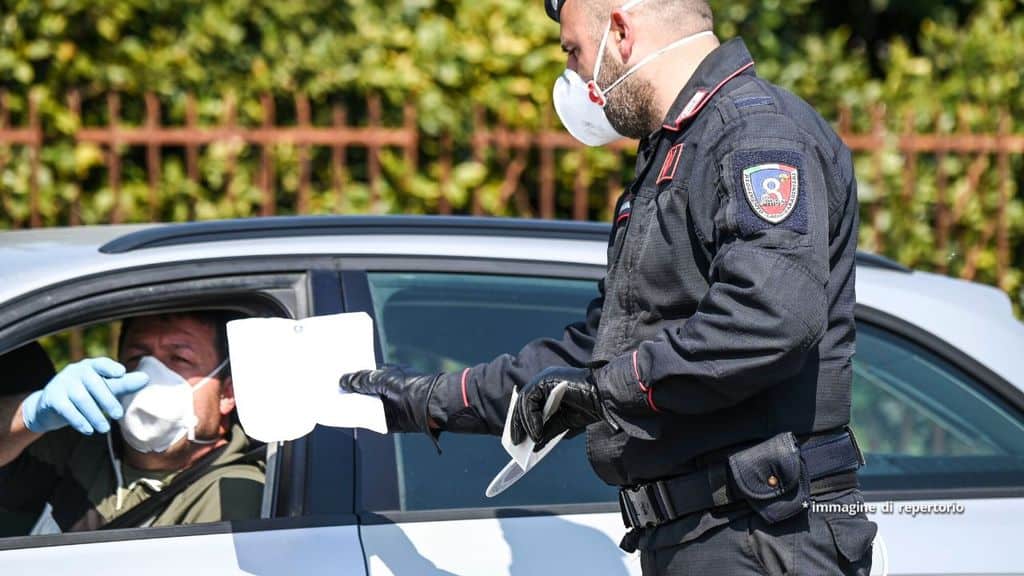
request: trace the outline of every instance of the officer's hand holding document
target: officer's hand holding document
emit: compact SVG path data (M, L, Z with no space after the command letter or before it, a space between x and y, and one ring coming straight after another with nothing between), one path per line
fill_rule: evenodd
M550 452L566 434L568 431L561 433L540 450L535 452L535 442L527 436L519 445L513 444L511 437L511 422L518 397L518 391L513 389L502 437L502 445L510 455L512 459L495 477L485 491L487 497L494 497L503 492L521 478ZM564 383L553 389L544 406L544 420L547 421L557 410L568 384Z
M293 440L312 431L316 424L349 428L364 428L387 434L383 404L379 397L342 392L337 381L342 374L375 368L372 319L366 313L351 313L295 320L280 318L252 318L228 322L227 331L235 396L240 422L248 436L264 442Z

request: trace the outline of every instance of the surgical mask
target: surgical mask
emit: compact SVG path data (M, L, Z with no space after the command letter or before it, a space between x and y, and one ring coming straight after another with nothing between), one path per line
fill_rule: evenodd
M141 357L136 370L147 374L150 378L149 384L138 392L122 397L121 402L125 412L120 424L121 433L127 444L139 452L165 452L183 437L187 437L189 441L202 444L211 444L217 440L200 440L195 437L195 431L198 421L193 402L193 394L213 379L229 363L227 358L209 374L193 387L186 379L152 356Z
M702 32L682 38L650 54L629 69L605 89L601 89L597 84L611 27L610 21L599 45L593 80L586 82L575 72L568 69L556 80L553 91L553 101L556 112L570 134L585 145L595 147L607 144L624 137L611 124L605 112L608 95L623 82L638 70L666 52L694 41L702 37L712 35L711 31ZM625 11L639 4L644 0L631 0L619 9Z

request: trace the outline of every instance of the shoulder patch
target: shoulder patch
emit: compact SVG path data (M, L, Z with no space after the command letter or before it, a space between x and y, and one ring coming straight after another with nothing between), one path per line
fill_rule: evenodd
M743 185L747 201L759 217L773 224L778 224L787 218L795 208L799 195L799 169L793 166L777 163L767 163L743 169Z
M738 221L741 233L746 235L776 226L781 226L802 233L807 233L807 210L801 183L802 155L792 151L741 151L734 154L733 162L735 173L735 192L743 195L743 202L738 203L739 215Z

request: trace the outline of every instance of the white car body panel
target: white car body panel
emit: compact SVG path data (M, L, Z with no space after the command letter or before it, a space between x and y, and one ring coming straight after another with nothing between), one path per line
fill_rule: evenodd
M892 503L892 513L882 513L883 502L868 502L879 507L879 511L868 516L880 527L874 546L872 575L889 576L934 575L997 575L1024 574L1024 558L1017 547L1024 529L1024 499L981 499L914 501L898 501ZM912 515L903 507L937 505L949 505L955 503L963 507L963 514Z
M11 550L0 553L0 565L6 575L44 575L73 573L77 576L115 576L119 574L144 574L148 576L164 576L250 574L265 576L290 576L296 574L317 574L329 572L357 576L366 574L356 525L174 537L87 543Z
M590 576L639 576L641 572L639 554L626 554L616 546L625 531L618 513L521 518L481 519L363 526L361 530L370 576L414 574L440 574L514 576L537 574L586 574ZM952 503L945 500L891 502L891 512L885 510L886 502L868 502L878 510L868 516L879 525L879 535L874 546L872 576L972 575L1024 574L1024 559L1016 551L1024 517L1024 499L973 499L957 501L964 511L959 514L912 514L909 510Z
M881 270L860 268L857 272L857 296L858 302L902 319L927 331L976 359L1020 389L1024 390L1024 364L1019 359L1024 350L1024 325L1014 318L1010 302L1006 294L995 288L937 275L919 272L899 274Z
M523 576L553 574L584 574L590 576L637 576L641 574L639 554L628 555L616 546L624 531L620 516L611 514L496 518L363 526L360 530L371 576L394 576L449 573L464 576Z

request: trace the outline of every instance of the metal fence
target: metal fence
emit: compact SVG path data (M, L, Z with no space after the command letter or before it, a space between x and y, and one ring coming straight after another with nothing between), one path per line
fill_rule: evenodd
M104 95L107 122L101 126L81 126L82 99L78 91L67 95L66 105L79 128L60 137L79 143L90 143L103 149L107 185L114 195L108 221L116 224L127 219L121 196L125 150L144 149L144 168L149 189L148 214L150 220L159 219L162 155L171 149L184 150L186 178L201 187L200 150L217 142L258 149L259 215L273 215L280 205L273 152L276 146L295 146L299 170L294 212L309 213L314 172L311 159L314 149L329 149L330 182L316 182L342 199L350 182L351 150L360 149L363 183L369 190L372 211L378 206L382 181L381 152L397 150L411 179L424 161L416 108L408 103L402 108L400 125L386 125L380 96L368 96L357 126L344 106L330 105L329 124L314 125L311 99L299 94L292 99L293 109L285 111L295 122L285 126L275 122L279 105L270 95L261 98L262 120L258 126L241 126L235 101L226 97L218 123L199 123L195 97L186 97L183 125L162 124L162 104L155 94L145 94L143 122L135 125L121 123L121 97L114 93ZM961 276L974 279L984 250L995 250L998 283L1002 284L1012 263L1011 228L1007 211L1016 186L1012 158L1024 154L1024 135L1010 133L1010 115L999 111L996 133L972 133L965 119L951 132L921 133L912 114L902 119L903 130L891 131L892 120L881 105L869 109L869 122L861 122L857 132L851 111L842 110L836 123L839 134L868 169L857 173L862 186L870 186L876 193L863 204L875 251L886 252L888 238L883 220L887 203L915 201L922 177L934 178L929 214L937 253L946 254L970 205L983 192L990 193L985 181L998 182L997 202L985 204L992 217L986 219L979 238L964 248ZM450 187L454 165L466 155L500 174L499 204L512 206L516 214L545 218L568 217L581 220L593 217L592 195L601 193L609 207L622 189L622 177L592 178L586 154L580 154L568 189L559 196L558 155L580 151L583 147L563 130L553 126L550 112L544 116L540 130L510 129L476 109L465 143L446 133L436 137L436 151L428 160L435 163L441 191ZM37 227L43 224L40 202L41 156L48 143L37 100L29 98L19 126L11 126L7 95L0 91L0 173L9 159L9 147L25 147L29 152L29 217L12 225ZM623 140L611 146L617 170L603 166L603 173L622 174L632 161L634 144ZM966 167L953 188L946 159L959 158ZM903 159L896 182L885 165L886 155L896 153ZM472 194L465 210L478 215L488 212L477 194ZM453 208L443 193L437 205L438 213L452 214ZM67 225L79 225L78 209L70 209ZM229 182L238 158L229 154L227 172ZM938 256L933 266L945 272L947 259ZM0 203L10 192L0 181ZM81 200L81 188L69 201L73 206Z

